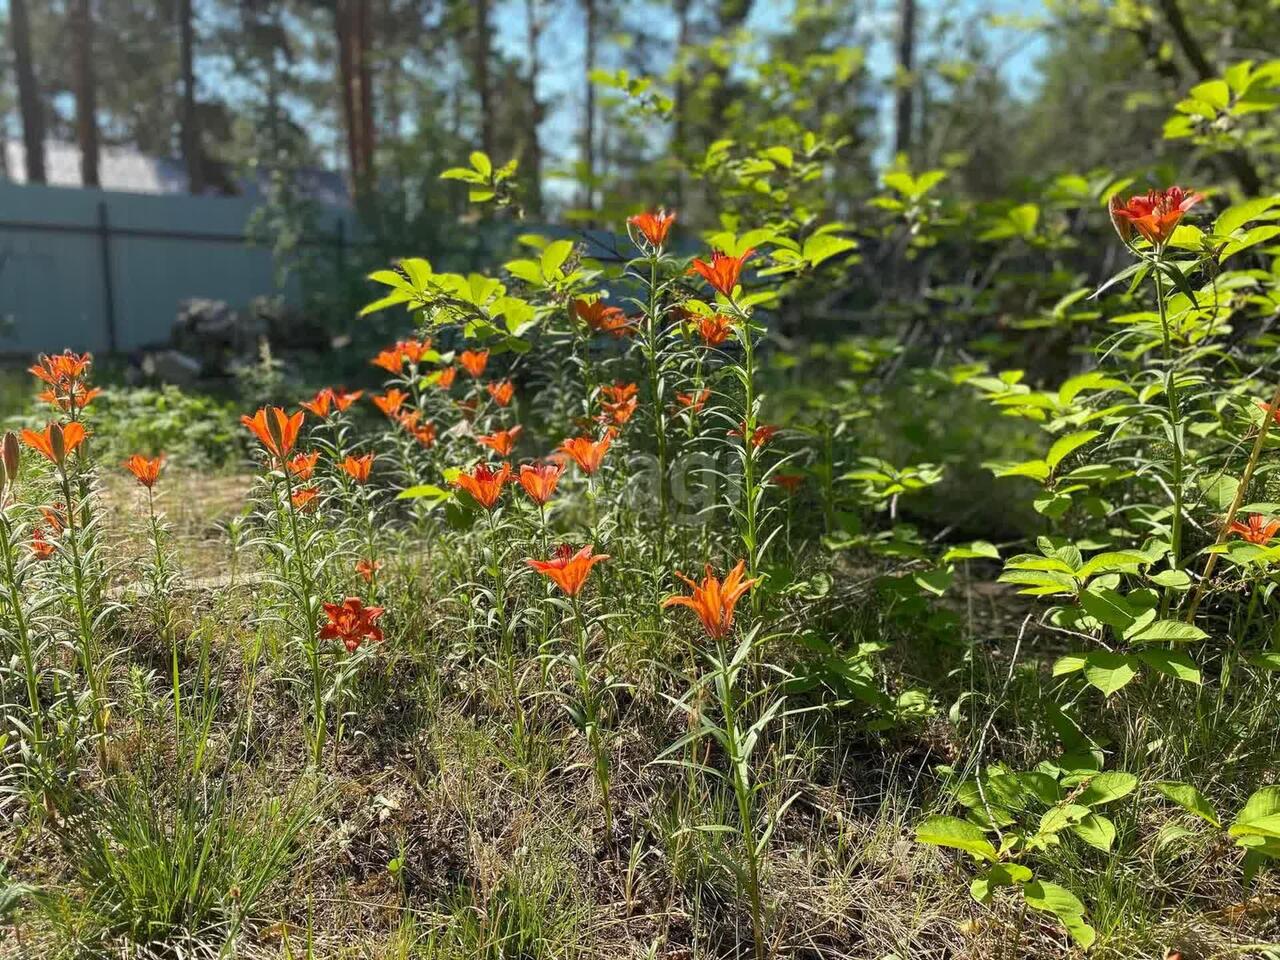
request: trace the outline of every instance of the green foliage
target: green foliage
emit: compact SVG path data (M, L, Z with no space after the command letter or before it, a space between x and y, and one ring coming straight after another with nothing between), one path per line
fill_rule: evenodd
M240 405L203 394L189 393L169 384L160 388L109 388L95 403L94 438L102 457L109 462L122 461L135 452L150 456L162 453L177 463L198 467L219 467L238 464L243 460L246 449L239 421Z

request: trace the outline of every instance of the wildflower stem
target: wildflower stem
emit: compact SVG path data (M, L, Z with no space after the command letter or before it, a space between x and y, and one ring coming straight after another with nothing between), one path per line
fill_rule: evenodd
M176 730L181 731L181 710L178 641L170 620L170 612L165 591L166 567L161 540L161 532L154 502L154 489L147 487L147 495L151 536L154 552L153 601L156 605L158 626L163 640L168 640L171 648L171 681L175 723Z
M656 249L649 255L649 265L646 354L651 402L653 406L656 439L659 506L659 524L658 561L660 566L666 553L668 527L668 498L666 476L666 443L664 410L661 395L661 382L658 357L662 330L658 314L657 279L658 255Z
M23 608L21 592L19 588L13 546L12 530L8 517L0 515L0 550L4 554L6 586L8 590L24 672L30 710L30 723L35 743L34 748L37 755L41 754L43 742L43 719L38 690L38 679L29 625Z
M1158 267L1154 274L1158 309L1162 331L1165 366L1164 388L1169 416L1173 450L1172 456L1173 515L1171 525L1171 569L1180 569L1183 521L1184 463L1181 417L1177 393L1176 375L1162 275ZM1166 613L1173 598L1173 588L1166 588L1161 609Z
M75 602L80 638L80 658L90 690L90 706L95 730L100 734L105 734L102 697L95 655L92 617L89 612L82 554L79 543L80 528L76 520L76 510L73 503L70 478L63 465L59 470L67 517L67 541L70 547ZM105 759L105 743L100 751Z
M748 896L750 900L755 960L763 960L766 955L762 904L760 890L758 852L754 835L754 804L748 763L740 736L738 717L738 706L734 693L737 671L732 668L730 656L722 641L717 641L717 676L716 683L725 730L725 745L740 824L740 835L747 861Z
M586 623L582 616L579 598L576 594L571 597L571 602L578 635L578 643L576 661L576 674L582 701L583 724L593 756L595 777L600 791L605 827L606 841L611 849L613 845L613 822L609 788L610 777L608 757L602 742L599 725L598 706L592 688L587 659L588 636Z
M327 728L323 696L321 668L313 607L313 589L304 551L298 522L297 511L293 501L293 485L289 469L281 463L286 486L287 512L299 575L299 585L302 591L303 641L312 674L313 712L314 716L313 753L314 763L318 766L322 760Z

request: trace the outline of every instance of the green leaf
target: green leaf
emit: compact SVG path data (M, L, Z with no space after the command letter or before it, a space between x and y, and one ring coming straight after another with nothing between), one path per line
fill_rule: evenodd
M954 579L954 571L948 567L943 566L924 572L915 574L914 579L917 585L934 595L942 596Z
M1076 654L1067 654L1055 661L1052 668L1052 675L1055 677L1083 670L1087 663L1086 655Z
M850 250L856 249L857 245L855 241L848 238L827 234L808 237L804 244L802 256L814 267L833 257Z
M1030 869L1018 863L998 863L991 866L973 880L970 886L970 893L977 902L988 903L992 893L996 888L1022 884L1031 879L1033 875Z
M1121 634L1134 622L1138 614L1122 595L1111 589L1093 584L1079 595L1081 607L1093 618L1111 627Z
M1215 827L1220 828L1221 824L1213 808L1199 790L1190 784L1173 781L1162 781L1154 784L1155 789L1162 795L1180 806L1187 811L1205 820Z
M1058 439L1053 443L1045 459L1050 468L1056 468L1059 463L1073 451L1095 439L1102 432L1095 430L1088 430L1069 434Z
M413 293L402 290L395 290L385 296L366 305L360 309L358 316L362 317L412 300Z
M1229 835L1238 837L1247 836L1280 837L1280 785L1273 785L1259 790L1252 794L1237 816L1235 821L1228 830Z
M492 163L487 154L482 151L473 151L469 157L470 162L473 168L486 178L492 174L493 170Z
M1200 483L1201 490L1203 491L1205 503L1208 508L1219 513L1227 511L1234 500L1238 486L1238 480L1232 477L1221 476Z
M1140 661L1160 673L1175 679L1196 684L1201 683L1201 673L1194 662L1185 652L1168 650L1144 650L1134 654Z
M949 816L935 816L929 818L917 828L916 838L920 842L963 850L979 858L994 862L998 859L996 850L980 828L970 822Z
M1117 833L1115 826L1109 819L1099 814L1091 813L1069 829L1087 843L1105 852L1110 850L1115 840Z
M1138 781L1134 775L1119 771L1109 771L1098 774L1090 779L1087 786L1075 799L1078 804L1088 807L1108 803L1127 795L1135 789Z
M1087 655L1084 671L1088 683L1103 692L1104 696L1109 697L1132 681L1137 675L1132 658L1120 654L1105 652L1095 652Z
M1074 894L1062 887L1046 881L1031 881L1023 886L1024 900L1034 909L1056 915L1073 939L1083 948L1088 949L1096 940L1096 933L1092 927L1084 921L1084 906Z
M540 263L542 272L545 278L550 279L554 277L572 252L574 245L572 241L566 240L557 240L547 245L543 250Z
M453 492L432 484L421 484L406 489L397 494L397 499L410 499L429 498L437 500L441 500L451 496Z
M1169 642L1181 643L1206 639L1208 634L1196 626L1176 620L1167 619L1154 621L1126 638L1130 641L1136 643Z
M956 546L949 549L944 553L941 559L942 563L950 563L957 560L980 559L1000 559L999 551L994 545L986 541L974 541L966 546Z

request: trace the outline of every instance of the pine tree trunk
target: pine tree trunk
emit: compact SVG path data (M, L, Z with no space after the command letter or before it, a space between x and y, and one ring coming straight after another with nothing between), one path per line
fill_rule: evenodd
M99 164L99 141L96 117L96 79L94 69L92 16L88 0L73 0L71 11L71 30L73 46L73 68L76 108L76 129L81 158L81 184L86 187L100 187Z
M489 0L474 0L475 32L473 50L475 82L480 102L480 120L481 148L492 160L495 147L495 120L492 99L492 88L490 76L490 66L492 43Z
M912 75L915 63L916 0L900 0L897 42L897 65L895 115L895 153L909 155L913 138L914 82Z
M23 132L25 159L25 178L27 183L43 183L47 182L44 146L45 130L43 108L31 54L29 19L26 0L10 0L10 31L13 50Z
M371 183L374 173L375 127L374 102L371 63L370 0L356 0L353 59L357 93L356 101L359 117L359 153L360 157L359 180L365 187Z
M674 150L677 156L687 155L689 148L688 140L689 132L688 118L689 104L688 83L684 74L685 67L683 63L679 63L674 90ZM679 62L690 43L690 19L689 14L690 0L675 0L675 5L677 20L677 42L676 57ZM683 209L685 190L683 164L678 167L675 185L675 204L678 209Z
M201 139L196 108L194 65L194 36L192 0L179 0L178 10L180 45L180 72L182 89L180 115L180 136L181 148L188 179L188 189L191 194L202 194L206 186L204 174Z
M582 154L584 207L591 210L594 205L594 181L596 172L595 139L595 92L591 77L596 65L596 51L598 24L598 12L596 0L584 0L585 21L584 68L585 97L586 101L582 137Z
M538 83L541 72L540 47L541 25L540 19L539 0L526 0L528 74L527 81L528 100L524 149L524 163L528 193L525 206L528 213L536 217L542 214L541 178L542 174L542 154L539 136L539 130L542 117L542 106L538 98Z

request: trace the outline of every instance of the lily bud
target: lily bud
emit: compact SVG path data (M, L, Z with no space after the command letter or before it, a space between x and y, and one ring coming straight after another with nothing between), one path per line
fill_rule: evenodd
M64 465L65 457L65 445L63 429L61 425L56 423L51 426L50 433L50 445L53 455L54 461L60 466Z
M1131 242L1133 234L1133 226L1131 222L1122 216L1118 215L1118 211L1124 209L1125 205L1118 194L1111 198L1108 209L1112 225L1123 242L1127 244Z
M4 434L3 440L0 444L0 460L3 464L4 470L10 482L16 481L19 472L20 462L20 450L18 437L14 432L9 431Z

